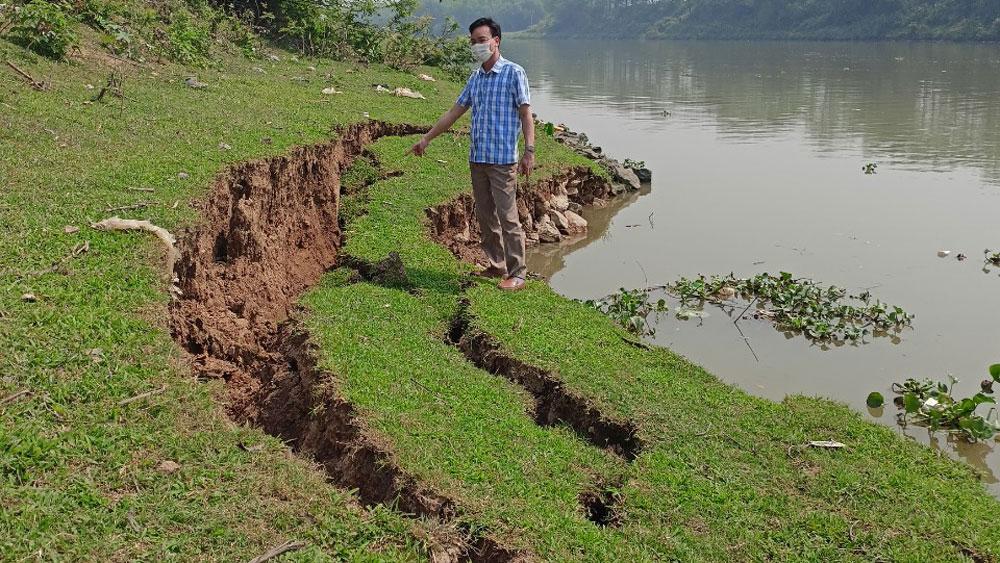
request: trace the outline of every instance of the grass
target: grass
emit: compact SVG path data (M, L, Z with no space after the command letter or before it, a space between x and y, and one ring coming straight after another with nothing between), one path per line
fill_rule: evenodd
M311 464L290 457L284 445L256 430L233 427L214 400L222 386L193 381L167 331L162 253L156 242L144 235L94 232L87 225L112 214L148 220L175 231L197 219L190 202L205 194L212 178L229 163L287 152L290 147L328 140L332 126L362 120L364 112L382 120L430 123L457 92L457 84L428 82L380 67L370 68L321 60L291 60L291 53L278 52L281 62L226 59L219 69L193 70L175 65L123 65L126 99L86 105L111 72L109 61L96 56L61 65L40 59L0 41L0 55L52 86L45 93L32 90L4 66L0 73L0 305L0 399L21 391L31 392L0 407L0 559L43 558L122 560L162 558L247 560L288 539L305 540L312 547L296 554L305 559L419 559L425 557L421 527L387 510L363 510L349 493L329 486ZM427 102L373 95L373 82L420 89ZM119 401L163 386L167 391L122 408ZM197 91L182 84L191 73L210 86ZM87 240L90 250L49 269ZM105 209L149 201L145 209L109 212ZM172 474L156 470L163 459L181 464ZM325 97L319 90L332 83L345 94ZM33 304L21 300L29 291L38 298Z
M418 291L411 293L363 284L347 285L332 280L311 292L304 301L310 312L307 323L323 349L323 364L338 377L338 388L361 409L407 470L460 502L468 527L485 529L505 543L534 551L544 559L809 560L849 560L950 561L975 553L994 558L1000 551L1000 528L993 518L997 505L978 484L971 469L903 439L889 429L866 422L843 405L797 396L779 404L747 395L666 350L643 350L623 341L629 336L603 315L555 294L544 284L531 282L526 291L515 294L498 293L491 282L479 282L463 292L460 286L465 267L427 237L423 209L454 197L461 188L453 179L464 174L464 139L447 137L432 147L434 159L399 158L410 140L386 138L372 147L378 158L403 174L370 186L368 212L350 223L344 252L373 261L398 250ZM524 390L469 366L455 350L442 342L462 295L469 299L473 326L496 337L512 355L554 372L569 386L617 418L635 421L647 448L631 465L568 435L564 428L537 428L524 413ZM618 484L621 519L618 528L600 528L584 519L575 498L601 483ZM839 452L803 448L809 440L839 439L850 447Z
M423 209L453 198L468 186L465 137L445 135L433 143L426 158L402 156L413 139L383 139L371 148L383 167L402 174L378 180L344 203L351 210L344 253L372 261L398 251L416 288L412 293L346 280L342 272L331 274L305 297L307 323L338 386L406 471L459 502L462 525L549 560L956 560L974 555L995 559L1000 551L996 507L967 468L862 420L844 406L802 397L777 404L747 396L665 350L645 351L622 342L623 332L598 313L560 297L538 282L516 295L501 294L485 281L463 290L467 267L427 237ZM310 544L291 559L417 560L427 558L425 525L386 508L362 509L349 493L329 486L313 465L289 455L286 446L254 429L232 426L217 404L222 384L193 381L165 326L166 281L160 272L161 250L146 236L92 231L87 224L111 214L107 208L149 202L144 209L118 213L178 230L198 219L193 203L227 164L286 152L291 146L327 141L332 126L371 118L429 124L456 97L458 84L430 83L380 67L292 59L284 52L278 62L229 59L221 67L196 72L207 89L190 89L182 83L192 70L172 65L125 66L125 100L85 105L109 74L108 61L90 58L63 65L34 59L16 47L0 42L0 54L53 86L47 92L34 92L10 72L0 72L0 340L0 397L30 391L0 407L0 559L248 559L291 538ZM521 388L475 368L443 338L463 294L470 299L474 326L493 334L511 354L549 370L607 412L635 422L647 447L632 464L591 446L563 427L537 427L526 412L531 400ZM621 526L602 528L587 520L577 496L607 483L620 489ZM538 178L584 161L540 137ZM373 94L375 82L419 89L426 102ZM830 438L849 444L845 451L799 449L806 440ZM348 175L361 187L381 175L367 162ZM121 401L166 385L165 391L122 407ZM319 91L330 84L345 94L325 97ZM84 240L89 251L64 260Z

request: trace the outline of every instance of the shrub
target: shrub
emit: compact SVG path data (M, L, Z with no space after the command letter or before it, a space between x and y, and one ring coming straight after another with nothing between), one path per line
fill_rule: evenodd
M52 2L41 0L32 0L23 6L14 7L11 16L9 28L5 35L13 42L28 48L42 55L55 59L64 59L67 54L77 43L77 37L74 31L76 20L70 13L68 7L60 2Z
M208 57L212 39L210 30L199 26L187 11L180 11L173 18L166 30L167 39L166 52L169 58L184 64L202 64Z

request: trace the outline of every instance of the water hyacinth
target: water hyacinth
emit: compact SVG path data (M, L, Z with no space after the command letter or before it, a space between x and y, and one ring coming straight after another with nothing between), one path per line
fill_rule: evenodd
M789 272L781 272L777 277L766 273L749 278L737 278L733 273L726 276L698 277L694 279L682 278L668 288L677 294L682 304L694 302L720 304L737 296L751 301L748 308L756 303L755 318L770 319L778 329L799 332L811 340L822 341L860 341L865 335L897 331L911 324L913 316L897 306L890 306L876 299L867 291L852 296L846 289L833 286L823 286L807 279L795 278Z

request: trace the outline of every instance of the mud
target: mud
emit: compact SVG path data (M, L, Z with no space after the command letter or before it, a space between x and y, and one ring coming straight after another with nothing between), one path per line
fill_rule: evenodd
M614 419L605 414L589 400L567 389L555 374L526 363L503 351L501 345L491 336L469 325L466 303L451 324L448 336L449 342L459 348L470 362L488 372L502 376L526 389L535 399L534 418L537 424L544 426L563 424L574 430L579 436L595 446L604 449L629 461L634 460L642 450L643 444L633 423Z
M550 178L529 186L519 185L517 196L519 217L526 234L526 245L531 246L540 243L539 223L554 208L562 207L558 202L564 198L569 201L569 210L578 210L585 206L603 205L611 198L622 193L604 178L594 173L590 168L581 166L571 168ZM475 219L473 197L469 194L462 194L450 202L427 209L426 213L429 220L429 232L432 239L446 247L461 260L473 263L483 263L486 259L479 245L480 235L478 223Z
M308 337L294 317L295 299L338 263L343 236L338 221L342 173L368 144L383 136L415 134L427 128L372 122L342 128L331 143L297 149L287 156L248 162L231 168L217 179L207 200L198 204L203 223L178 235L180 258L174 268L180 292L169 306L171 332L176 341L190 354L192 369L202 378L223 378L226 382L226 409L234 421L256 425L291 444L292 448L320 463L335 484L356 490L366 506L379 503L394 506L403 513L454 524L457 511L454 501L426 487L402 470L368 433L351 405L336 394L333 375L319 370ZM433 561L513 561L526 555L505 549L483 535L462 534L456 526L442 526L456 531L449 537L435 537L430 548ZM371 273L397 280L400 268L391 259Z

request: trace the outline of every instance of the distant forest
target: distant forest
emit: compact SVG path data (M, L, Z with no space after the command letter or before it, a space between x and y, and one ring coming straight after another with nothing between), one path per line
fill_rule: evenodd
M494 16L508 31L521 31L540 36L669 39L802 39L843 40L910 39L975 41L1000 41L1000 0L422 0L423 13L440 18L451 16L464 25L483 15Z

